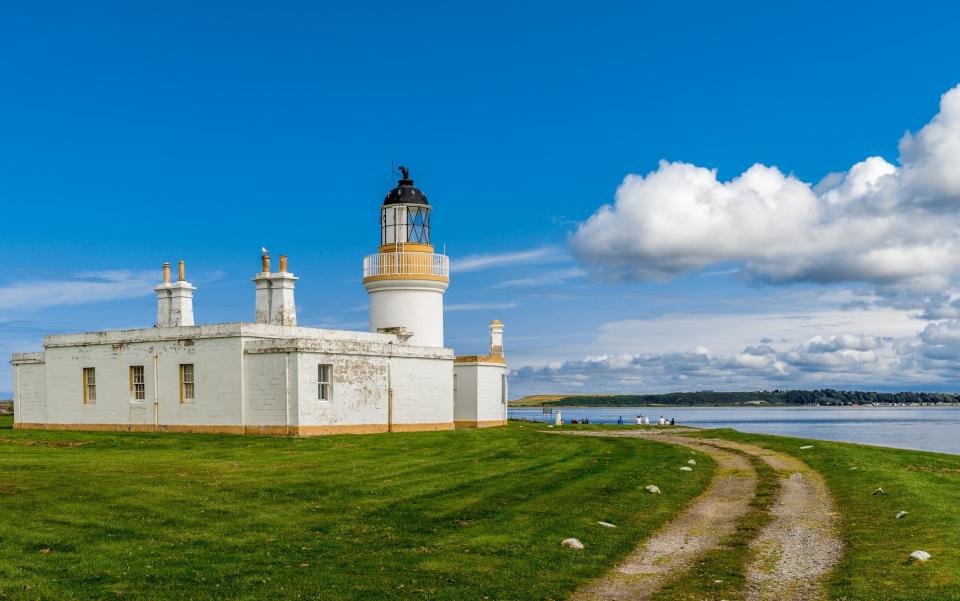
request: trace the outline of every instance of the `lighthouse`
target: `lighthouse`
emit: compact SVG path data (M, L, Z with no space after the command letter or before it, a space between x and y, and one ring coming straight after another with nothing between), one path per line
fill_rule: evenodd
M435 253L431 240L431 208L425 194L415 186L406 167L400 166L401 178L396 186L386 196L380 209L380 244L378 252L365 257L363 265L363 282L370 299L370 331L375 332L394 332L413 346L444 347L443 316L443 296L449 284L449 258L443 254Z

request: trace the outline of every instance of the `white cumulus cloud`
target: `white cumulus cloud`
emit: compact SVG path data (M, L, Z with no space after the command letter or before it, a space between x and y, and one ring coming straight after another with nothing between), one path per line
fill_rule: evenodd
M815 186L773 167L757 164L729 181L718 180L716 171L686 163L662 161L656 170L646 175L628 175L617 190L614 204L601 207L570 237L572 252L590 271L617 279L664 279L724 262L744 265L742 273L749 280L775 283L805 281L823 283L851 281L867 282L884 287L930 292L949 290L960 275L960 85L942 96L939 113L916 134L907 134L901 139L898 166L880 157L870 157L839 174L830 174Z

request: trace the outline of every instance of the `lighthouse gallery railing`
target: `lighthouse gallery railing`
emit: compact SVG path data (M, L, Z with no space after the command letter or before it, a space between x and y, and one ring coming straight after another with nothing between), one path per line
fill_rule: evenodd
M449 277L449 259L446 255L422 252L402 252L379 253L368 255L363 260L363 277L371 277L389 275L427 275Z

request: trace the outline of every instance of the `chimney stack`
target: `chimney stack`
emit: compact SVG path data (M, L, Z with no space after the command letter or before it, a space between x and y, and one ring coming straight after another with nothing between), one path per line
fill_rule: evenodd
M291 273L287 272L287 256L279 255L279 272L270 272L270 257L266 253L262 255L262 271L253 278L256 287L255 304L255 322L264 324L290 326L296 326L296 310L294 298L294 289L297 278Z
M165 262L162 266L163 281L155 290L157 294L157 327L171 327L194 326L193 299L194 287L185 280L185 262L181 260L178 266L178 280L174 283L170 283L170 264Z
M503 340L503 334L504 324L499 320L493 320L490 325L490 355L496 357L504 357Z

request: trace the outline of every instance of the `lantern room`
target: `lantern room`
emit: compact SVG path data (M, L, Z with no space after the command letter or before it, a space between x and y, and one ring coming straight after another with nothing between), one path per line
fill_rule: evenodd
M411 243L430 245L430 214L431 208L424 193L413 185L413 181L409 177L409 170L401 165L402 178L398 181L398 185L386 195L381 210L381 245L395 245Z

